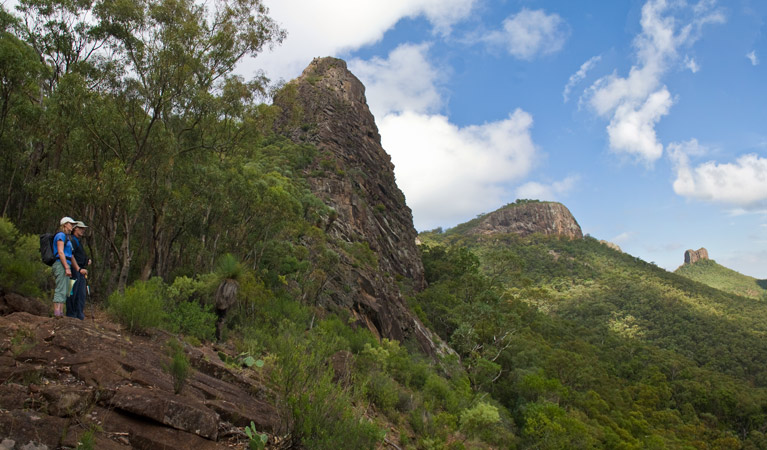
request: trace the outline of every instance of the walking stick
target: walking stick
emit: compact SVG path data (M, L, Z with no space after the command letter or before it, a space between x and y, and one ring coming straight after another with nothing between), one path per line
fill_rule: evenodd
M90 288L87 279L87 275L85 275L86 287L86 298L91 310L91 317L93 322L95 323L95 318L94 309L90 296Z

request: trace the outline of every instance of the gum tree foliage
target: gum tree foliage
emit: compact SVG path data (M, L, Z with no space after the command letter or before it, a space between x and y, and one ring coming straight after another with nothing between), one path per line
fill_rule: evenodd
M269 168L243 169L244 163L258 157L264 109L256 103L265 93L266 81L261 75L247 81L233 73L234 66L246 56L255 56L266 47L281 42L285 34L268 15L262 0L219 0L203 3L187 0L111 1L67 0L21 0L17 8L22 20L3 10L0 19L4 39L0 43L2 102L0 106L0 141L12 151L2 153L2 214L12 216L22 228L40 232L56 226L56 218L67 214L87 222L94 237L89 249L101 266L96 283L105 288L124 288L129 279L168 275L173 267L199 265L211 267L216 254L251 238L225 228L252 201L241 193L266 192L274 186L262 181ZM230 179L245 184L243 189L226 188ZM268 213L284 211L273 207Z

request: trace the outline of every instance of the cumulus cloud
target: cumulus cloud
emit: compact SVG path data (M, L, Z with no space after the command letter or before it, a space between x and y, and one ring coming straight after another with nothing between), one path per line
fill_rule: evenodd
M610 241L619 244L624 244L633 240L639 233L632 231L628 231L620 234L610 239Z
M695 59L689 56L686 56L685 59L684 64L692 73L696 73L700 70L700 66L699 65L695 60Z
M662 117L668 114L673 101L669 91L662 83L662 77L678 58L678 52L681 47L692 45L700 36L700 31L704 24L720 22L724 20L720 12L713 10L713 2L700 2L691 9L692 18L685 22L673 16L674 8L683 8L685 4L660 0L649 0L642 8L641 23L642 31L634 40L637 61L625 78L614 73L599 79L587 91L588 102L598 115L611 119L607 128L611 151L632 156L650 165L663 154L663 147L655 134L655 126ZM689 59L686 65L692 69Z
M755 51L752 50L752 51L745 55L750 61L753 66L755 66L759 64L759 60L757 56Z
M290 79L295 77L317 56L336 56L346 51L351 51L376 42L401 19L422 16L429 20L436 33L448 34L452 26L468 16L477 0L392 0L385 2L374 0L266 0L265 4L270 10L269 15L289 32L286 40L272 51L267 51L254 60L245 61L239 68L240 72L247 73L257 68L265 69L272 79Z
M691 163L691 156L704 154L705 150L695 139L682 143L669 144L669 154L675 168L676 178L673 183L673 189L678 195L698 200L740 208L747 211L762 210L767 206L767 159L754 154L747 154L739 157L735 162L727 163L720 163L709 161L696 166Z
M461 127L451 124L446 116L422 114L410 111L386 115L379 123L384 148L391 155L398 186L402 189L413 212L415 227L420 230L452 225L470 219L479 213L493 210L510 201L511 194L506 186L528 174L534 163L537 152L530 133L533 121L529 113L518 109L503 120L486 124Z
M557 201L570 192L577 184L579 180L579 176L568 176L565 179L548 184L536 182L528 182L518 187L516 191L516 197L523 199L533 199L551 201Z
M382 146L391 155L398 184L413 212L415 227L420 230L452 225L472 218L479 213L494 210L512 200L513 195L508 186L521 180L533 167L537 154L530 132L533 123L532 116L519 108L503 120L477 125L458 127L438 112L443 103L438 88L444 69L437 69L428 59L428 44L403 44L391 52L387 58L350 61L349 66L365 85L367 98L382 137Z
M445 70L438 70L428 60L429 44L403 44L392 51L387 59L376 57L369 61L357 59L349 61L348 65L350 70L363 81L366 87L366 98L375 117L382 117L390 113L400 113L406 111L425 113L438 112L443 105L443 100L436 86Z
M601 60L601 56L594 56L587 61L582 64L577 72L569 77L568 81L564 89L563 94L563 98L564 102L568 102L570 93L573 88L586 77L587 73Z
M503 23L503 29L489 33L484 40L492 44L502 46L512 55L521 59L532 59L536 56L550 54L561 50L569 34L569 28L565 21L557 14L548 14L542 10L531 10L524 8L518 13L505 19Z

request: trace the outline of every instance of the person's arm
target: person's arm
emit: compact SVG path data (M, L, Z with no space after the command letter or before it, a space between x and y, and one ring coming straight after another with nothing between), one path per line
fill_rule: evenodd
M66 260L66 257L64 253L64 249L65 245L63 240L57 240L56 243L58 251L58 255L60 260L62 264L65 269L65 272L68 277L71 277L72 273L69 265Z
M73 273L81 273L81 269L79 265L75 256L75 249L74 244L72 240L73 239L70 235L69 240L70 238L70 244L72 247L72 255L71 262L72 260L72 265L74 269ZM78 240L78 244L79 246L79 242Z

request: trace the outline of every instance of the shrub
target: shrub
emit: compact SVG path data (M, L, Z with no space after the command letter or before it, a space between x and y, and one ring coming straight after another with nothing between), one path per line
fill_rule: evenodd
M431 374L426 380L423 391L425 397L429 402L429 404L447 411L454 411L457 409L459 401L457 394L451 387L449 382L435 374Z
M170 350L171 361L167 369L173 381L174 391L178 395L183 388L190 373L190 362L184 351L182 346L179 342L171 340L167 342L167 344Z
M477 436L484 430L496 424L500 421L500 416L497 408L484 402L480 402L473 407L465 410L460 415L460 428L467 436Z
M215 336L215 326L217 318L216 314L212 310L212 305L203 306L195 301L182 301L175 305L170 311L167 317L170 331L175 332L180 332L186 335L194 337L202 341L212 341Z
M377 372L372 375L368 388L368 395L373 403L375 403L382 412L391 418L394 414L395 409L399 401L399 388L396 382L387 375Z
M165 316L163 309L163 290L164 286L160 278L154 278L146 282L138 281L126 288L124 293L114 292L108 299L108 310L111 315L131 332L137 334L145 333L149 328L156 327L162 324Z
M0 288L31 297L38 297L42 294L40 287L44 285L48 270L45 265L40 262L39 249L39 241L37 236L20 234L14 225L7 219L0 217L0 268Z
M282 432L291 436L293 446L299 446L311 449L355 448L356 449L375 448L382 438L381 430L364 418L352 408L353 396L349 389L338 385L333 380L333 370L327 363L331 351L338 346L332 339L323 339L322 335L312 334L305 337L300 334L284 333L275 341L278 363L272 375L279 394L278 405L280 411L282 426Z

